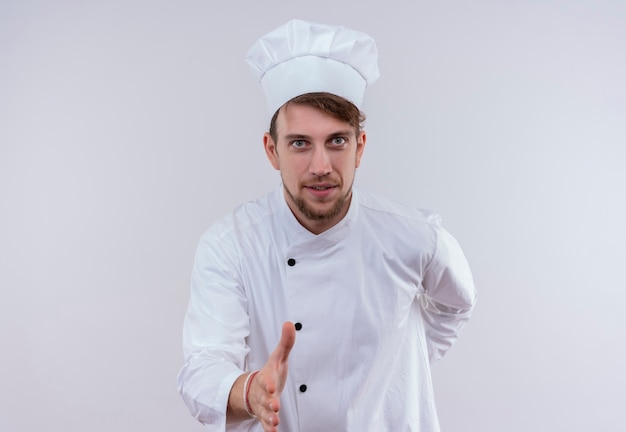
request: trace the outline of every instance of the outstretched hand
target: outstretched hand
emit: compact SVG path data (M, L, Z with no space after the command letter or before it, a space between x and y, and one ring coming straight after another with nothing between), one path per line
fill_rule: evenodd
M285 322L282 327L282 331L280 340L276 348L270 356L268 361L259 371L250 384L248 395L248 400L250 407L261 423L265 432L277 432L276 426L280 423L279 412L281 407L280 402L280 396L284 388L287 377L288 369L288 358L291 350L294 345L296 336L294 324L290 322Z

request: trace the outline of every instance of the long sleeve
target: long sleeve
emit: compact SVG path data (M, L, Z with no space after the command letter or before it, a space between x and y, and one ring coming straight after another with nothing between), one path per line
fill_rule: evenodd
M245 340L249 333L246 299L237 271L238 267L234 246L222 238L209 232L204 235L199 244L192 273L190 300L183 327L183 344L185 363L178 376L178 389L191 414L214 431L224 431L226 427L226 412L229 393L234 382L244 369L245 358L248 352Z
M471 272L467 261L457 241L445 230L438 226L435 250L433 257L426 269L423 282L423 286L425 291L421 298L421 304L425 323L429 357L431 364L442 358L458 336L459 332L468 320L475 305L477 297Z

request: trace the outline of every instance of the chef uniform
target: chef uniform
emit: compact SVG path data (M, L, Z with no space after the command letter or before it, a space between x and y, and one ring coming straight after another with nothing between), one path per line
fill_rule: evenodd
M255 201L241 205L206 231L199 244L192 274L191 296L184 326L184 350L186 362L178 377L179 390L191 413L212 431L263 431L255 418L227 424L226 413L229 394L235 380L244 372L262 368L279 341L282 322L292 321L297 331L296 342L289 357L289 371L281 402L279 430L287 432L338 431L411 431L430 432L439 430L432 388L430 366L446 352L469 317L477 297L467 261L454 238L441 227L439 217L428 211L413 209L354 188L347 215L336 225L316 236L303 227L288 208L282 187ZM306 40L307 48L325 46L318 41L323 33L331 44L357 39L371 61L373 42L369 37L343 28L293 21L265 37L265 43L286 39ZM283 105L280 98L269 104L271 109Z

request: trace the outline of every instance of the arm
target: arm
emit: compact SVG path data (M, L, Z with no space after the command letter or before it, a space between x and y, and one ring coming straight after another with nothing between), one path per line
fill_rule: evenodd
M426 269L423 281L423 285L425 292L421 299L421 305L426 326L426 333L431 364L442 358L455 340L460 330L469 319L477 298L470 269L466 259L460 247L454 238L442 228L437 226L436 231L437 237L435 251L431 260Z
M249 350L246 343L246 338L249 334L249 321L247 311L247 299L239 275L238 255L233 244L209 230L202 238L199 244L192 272L190 300L183 327L183 344L185 363L178 376L178 389L191 414L211 430L223 432L226 428L226 417L227 403L232 386L245 369L245 360Z
M250 417L244 403L244 382L250 373L244 373L246 356L250 352L245 340L250 333L247 309L247 297L238 274L238 255L232 244L223 240L217 240L208 232L200 242L192 274L191 296L183 328L183 340L185 363L178 377L178 389L191 414L211 430L224 432L227 424L256 420ZM280 341L266 364L250 382L248 397L250 407L267 432L275 432L279 422L280 396L286 381L288 356L295 341L295 330L292 323L284 323Z

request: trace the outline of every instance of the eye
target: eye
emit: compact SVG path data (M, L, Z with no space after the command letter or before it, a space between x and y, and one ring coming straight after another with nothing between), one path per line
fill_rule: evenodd
M340 146L346 143L348 141L343 137L334 137L331 141L331 143L335 146Z
M302 149L306 147L306 141L304 140L295 140L291 142L291 146L296 149Z

